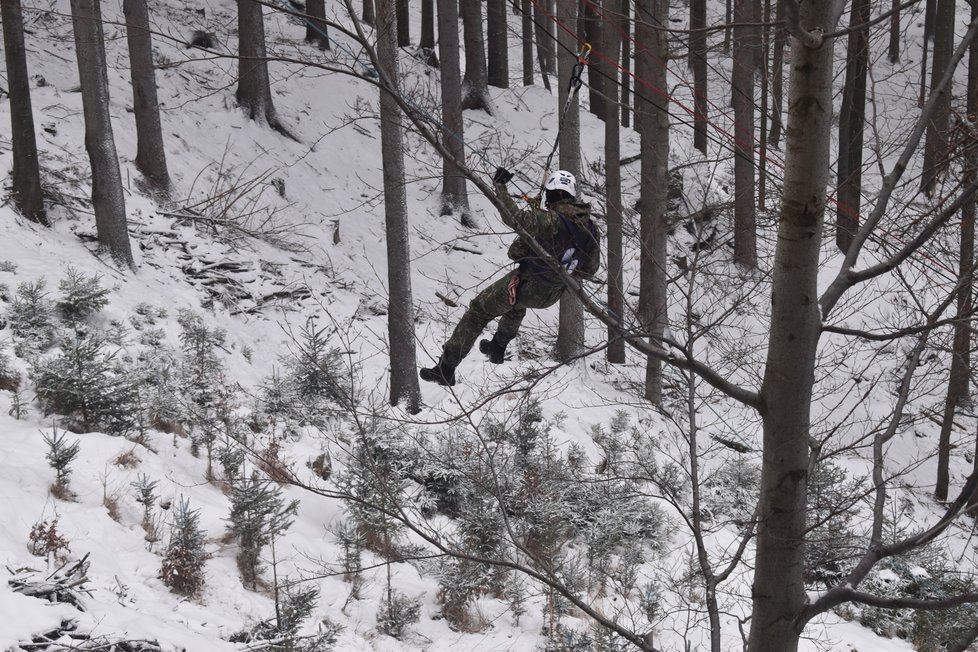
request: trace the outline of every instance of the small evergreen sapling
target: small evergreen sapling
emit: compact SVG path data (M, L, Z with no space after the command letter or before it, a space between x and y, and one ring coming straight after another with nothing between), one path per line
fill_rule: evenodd
M62 343L63 353L37 361L32 371L38 400L45 415L60 414L68 417L66 428L76 432L100 430L108 434L124 435L134 427L138 403L138 394L134 380L123 370L117 356L118 351L109 351L104 341L96 334L77 330Z
M342 628L326 619L322 620L316 633L303 635L300 632L302 624L313 614L320 592L315 588L299 589L289 586L276 596L276 617L261 622L247 630L230 636L229 642L251 644L248 649L259 649L286 652L327 652L332 649ZM267 641L267 646L254 644Z
M199 510L190 509L189 500L181 498L174 511L170 531L170 540L162 563L161 572L162 581L176 593L190 597L198 597L205 584L204 565L208 556L204 547L205 541L204 534L199 525Z
M180 341L183 355L179 372L180 394L183 398L183 409L190 432L192 454L198 455L202 445L206 450L208 458L208 477L213 478L212 465L213 447L221 430L227 430L228 420L232 418L236 405L235 391L225 383L224 368L217 351L225 345L226 334L223 329L207 327L200 316L183 309L179 314L178 321L181 327Z
M71 496L68 481L71 474L71 465L77 457L80 451L80 441L68 443L65 432L59 431L55 426L51 434L43 433L42 436L49 449L45 456L55 473L55 482L52 488L52 492L56 497L67 498Z
M62 298L55 304L62 319L74 326L79 324L91 316L101 311L108 303L108 290L101 286L101 277L97 275L87 277L74 268L69 266L66 270L65 277L58 283Z
M327 328L319 328L311 317L300 330L298 337L293 339L293 351L283 361L288 371L288 379L306 412L321 413L325 408L325 401L332 401L342 406L347 406L349 391L342 381L340 350L330 345L326 334Z
M276 538L288 530L298 509L298 501L286 502L277 486L267 480L260 478L256 472L232 488L230 521L231 529L239 544L237 559L238 566L245 584L256 590L261 569L260 557L262 549Z
M20 283L7 315L11 331L15 339L14 353L22 358L32 360L52 346L55 340L54 310L45 290L45 284L43 280Z
M137 477L136 481L130 484L137 491L136 502L143 506L143 513L142 526L146 533L148 539L156 540L156 529L153 517L153 510L157 499L156 490L159 481L149 479L145 474L140 473Z
M347 463L346 471L339 476L338 481L344 495L349 496L346 506L366 548L389 559L396 556L397 540L403 526L391 513L403 499L406 489L405 474L409 455L399 441L396 434L379 423L370 423L357 439Z
M20 375L13 367L12 363L6 349L7 342L0 342L0 390L13 392L15 395L19 392L21 380Z
M420 621L421 602L420 598L411 598L404 594L388 587L385 598L377 612L378 629L382 633L398 640L403 640L410 626Z

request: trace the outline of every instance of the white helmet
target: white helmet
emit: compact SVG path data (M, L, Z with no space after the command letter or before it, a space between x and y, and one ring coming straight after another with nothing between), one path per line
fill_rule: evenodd
M576 197L577 193L576 186L576 181L573 174L564 170L558 170L550 175L544 186L545 190L563 190L569 193L572 197Z

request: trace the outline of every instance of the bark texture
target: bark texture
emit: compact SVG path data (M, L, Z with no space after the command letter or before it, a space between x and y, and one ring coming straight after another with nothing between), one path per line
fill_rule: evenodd
M762 382L763 452L751 624L748 652L796 652L801 632L800 616L806 603L804 541L809 458L810 408L820 321L817 291L819 253L824 217L832 117L833 38L812 49L793 38L785 171L776 253L772 273L772 311L765 374ZM839 0L804 0L798 3L800 26L822 29L823 33L833 33L841 9Z
M579 99L575 93L572 97L567 83L562 81L558 86L558 113L563 110L569 99L570 103L560 129L559 158L559 168L573 173L578 180L579 190L581 185L580 120ZM583 306L574 292L564 292L560 300L558 333L555 354L557 361L570 362L584 352L584 335ZM577 45L572 35L576 31L578 0L557 0L557 15L570 31L560 30L558 36L560 45L557 58L559 80L569 80L577 59L573 52L577 52Z
M708 138L707 130L708 98L707 73L707 40L705 31L706 23L706 0L690 0L689 7L690 25L691 33L689 39L689 64L693 74L694 86L694 147L702 153L706 155Z
M520 0L520 12L522 17L521 24L522 50L523 85L528 86L534 84L533 36L534 28L532 16L532 5L531 0Z
M325 17L325 0L307 0L306 7L307 15L305 41L315 43L322 50L330 50L330 44Z
M455 161L464 162L465 156L458 29L458 5L456 0L438 0L439 40L439 54L441 61L442 127L443 143L453 156L443 156L443 182L441 204L441 215L459 214L463 224L470 226L468 214L469 209L465 178Z
M130 60L134 113L137 135L137 152L135 160L136 166L153 189L164 194L168 193L171 184L168 171L160 117L148 11L146 0L124 0L123 9L126 20L126 29Z
M756 242L756 217L754 161L754 45L755 19L752 0L734 0L732 102L734 115L735 153L734 173L735 179L734 220L734 260L747 269L754 269L757 265Z
M669 123L667 99L649 92L637 92L635 98L635 123L640 135L641 172L640 201L640 258L639 319L652 344L658 347L667 325L667 307L666 284L667 228L666 217L668 182ZM653 23L668 25L668 0L637 0L636 15L645 19L636 20L635 39L637 44L636 71L638 78L648 80L653 88L667 88L666 68L658 63L667 59L668 34L663 30L655 29ZM663 364L657 356L647 356L644 398L657 405L661 405L663 384Z
M924 166L921 182L921 189L929 196L933 195L938 180L948 168L949 142L949 124L952 90L946 86L941 92L940 100L929 124L926 137L924 157ZM933 38L934 43L931 82L931 93L940 82L950 62L954 48L955 0L937 0Z
M71 0L71 9L85 124L85 143L92 170L92 198L95 215L97 235L100 249L110 254L120 266L134 267L127 227L127 219L121 177L110 117L110 102L101 14L98 0Z
M507 0L487 0L487 34L488 56L488 85L500 88L508 88L509 84L508 49L508 38L506 16Z
M19 211L29 219L44 225L48 224L44 207L30 93L30 85L25 50L22 13L20 0L3 0L0 4L0 19L2 23L11 119L11 139L13 159L12 179L14 200Z
M250 119L273 126L276 124L274 107L272 102L267 62L262 5L255 0L238 0L239 57L238 64L238 87L236 93L236 102L243 108Z
M617 85L610 82L607 86L607 100L610 111L605 117L605 172L607 239L608 309L619 321L623 320L625 307L623 280L623 220L620 159L620 130L617 112L614 108L618 100ZM610 62L616 62L619 56L621 40L620 33L623 0L604 0L604 16L613 23L602 31L604 53ZM625 363L625 340L612 328L608 328L607 362L618 364ZM602 60L601 67L614 80L616 71L612 65Z
M488 90L488 79L481 7L483 2L473 0L461 3L461 11L463 26L463 37L465 41L465 71L462 83L462 109L482 109L491 115L495 112Z
M837 185L836 244L843 253L847 251L859 226L859 218L861 207L861 175L862 171L866 89L869 52L868 30L856 30L849 33L848 40L845 78L839 123L839 140ZM850 18L850 27L867 23L870 16L870 0L853 0Z
M377 53L382 85L380 97L380 114L387 249L389 303L388 308L388 335L390 351L390 404L403 403L409 412L416 413L420 408L420 391L417 371L410 261L409 229L405 185L402 115L393 93L399 93L395 23L395 0L378 0Z

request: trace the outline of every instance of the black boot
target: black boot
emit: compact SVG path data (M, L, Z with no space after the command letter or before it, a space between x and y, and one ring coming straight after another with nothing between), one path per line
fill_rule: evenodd
M431 368L420 368L419 375L421 379L428 382L433 382L445 386L455 386L455 377L454 368L448 366L443 363L439 362L439 364Z
M486 355L490 363L495 364L500 364L504 362L505 356L505 345L498 344L495 335L492 340L481 340L479 346L480 352Z

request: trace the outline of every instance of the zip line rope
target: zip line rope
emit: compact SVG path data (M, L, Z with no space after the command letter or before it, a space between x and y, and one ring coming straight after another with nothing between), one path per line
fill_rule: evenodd
M596 51L587 43L583 43L582 49L576 55L578 59L569 82L572 90L569 94L558 121L558 134L553 148L548 157L544 172L545 179L554 154L559 144L559 135L560 129L573 98L584 83L581 74L591 54L596 54L599 59L610 63L617 69L670 102L675 103L689 114L696 115L694 111L685 106L669 93L661 90L634 73L623 68L617 60L613 61L600 51ZM430 123L444 133L458 140L463 146L474 153L491 169L492 163L483 152L465 142L464 138L445 127L441 122L430 116L421 108L402 95L405 103L415 110L416 116ZM945 281L956 282L956 273L953 269L930 256L923 248L918 248L917 253L931 262L935 266L928 270L933 271ZM582 39L555 16L549 14L539 5L538 0L531 0L552 22L580 42ZM628 34L629 40L635 44L635 55L641 53L651 57L659 65L666 66L646 47L639 48L637 42ZM306 15L301 15L302 20L327 39L327 34ZM547 30L542 29L559 47L572 54L575 54ZM882 246L889 244L883 236L875 233L870 236L873 242ZM903 245L908 244L902 237L889 231L884 231L885 235ZM596 73L620 87L622 83L601 71ZM341 43L335 44L342 49L354 60L358 57ZM848 208L829 194L827 202L844 208ZM714 124L708 118L707 122L715 129L729 136L729 132ZM783 162L769 158L767 160L779 168L783 169ZM716 138L711 139L720 146L730 148L728 144ZM768 172L769 175L783 182L779 175ZM537 26L542 27L535 17L529 17ZM294 13L290 9L279 7L284 13ZM613 22L605 17L601 17L602 22ZM679 120L684 124L689 125L688 120ZM515 5L516 9L523 13L519 6ZM949 275L942 274L940 270L946 271ZM583 0L588 4L593 5L589 0ZM668 113L679 119L673 112ZM520 176L527 177L521 171ZM637 87L633 92L637 95Z
M695 116L695 112L684 105L669 93L659 89L641 77L625 69L617 61L613 61L599 51L595 51L596 57L609 62L621 72L630 76L637 82L651 89L659 95L683 108L686 112ZM919 256L928 260L932 266L929 271L944 270L952 276L937 273L945 281L954 282L956 272L951 268L942 262L929 255L925 250L918 248L917 252ZM580 37L565 24L556 17L546 13L539 4L538 0L532 0L539 10L564 31L580 42ZM656 55L645 47L641 46L628 34L628 38L635 46L635 54L643 54L652 58L657 65L668 68ZM851 208L838 201L833 195L827 195L827 202L855 213ZM707 122L715 129L728 136L737 144L743 146L736 138L732 136L724 129L715 124L708 118ZM779 169L783 170L784 165L782 161L768 156L764 159ZM906 241L896 234L884 230L886 236L906 246ZM888 244L881 235L873 233L871 237L872 241L881 245ZM598 70L599 75L621 86L618 81ZM783 178L777 174L766 172L777 180L783 182ZM606 17L601 17L602 22L615 24ZM713 138L715 143L728 147L729 145ZM762 173L757 163L753 166ZM558 39L551 37L562 47ZM589 0L583 0L587 3L593 5ZM618 33L623 34L619 28ZM689 122L683 121L687 126ZM668 114L675 116L672 112ZM754 151L753 147L748 146ZM676 76L682 79L680 75Z

